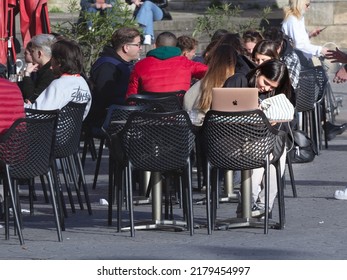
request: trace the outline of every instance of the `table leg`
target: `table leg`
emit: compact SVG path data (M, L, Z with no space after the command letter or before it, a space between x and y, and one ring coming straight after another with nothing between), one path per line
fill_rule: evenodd
M242 217L248 219L246 218L251 218L251 201L252 197L251 180L251 171L249 170L243 170L241 174L241 190L242 210Z
M152 172L151 176L152 188L152 217L153 221L160 221L162 216L162 184L161 173L159 172Z
M233 175L233 171L231 170L226 170L224 173L224 196L219 198L219 201L222 202L226 202L237 201L238 198L236 193L234 193Z

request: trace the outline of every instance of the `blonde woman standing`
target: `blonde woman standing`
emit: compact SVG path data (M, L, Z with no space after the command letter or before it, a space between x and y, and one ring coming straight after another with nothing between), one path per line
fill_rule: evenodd
M293 40L294 47L302 52L307 59L311 59L313 55L314 56L326 55L328 49L324 47L316 45L311 44L310 38L318 36L322 30L321 28L317 28L310 32L306 31L304 14L310 9L311 4L310 0L289 0L289 5L284 8L284 20L282 23L282 28L283 32Z

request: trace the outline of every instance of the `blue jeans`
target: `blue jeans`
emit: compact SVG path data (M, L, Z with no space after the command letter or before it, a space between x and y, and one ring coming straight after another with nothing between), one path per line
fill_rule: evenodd
M136 19L138 23L142 26L144 31L144 35L151 35L152 39L154 39L154 21L158 21L162 19L163 17L163 13L162 11L157 5L150 1L144 1L136 16Z

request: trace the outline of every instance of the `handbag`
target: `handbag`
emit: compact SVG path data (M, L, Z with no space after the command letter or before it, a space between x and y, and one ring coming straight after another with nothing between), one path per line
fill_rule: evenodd
M260 103L260 107L270 122L287 122L293 120L294 116L294 107L287 97L282 93L265 99Z
M292 148L288 151L288 156L289 156L292 163L305 163L313 161L317 153L311 139L308 136L304 131L300 130L294 130L291 135L291 133L288 134L288 142L287 146Z

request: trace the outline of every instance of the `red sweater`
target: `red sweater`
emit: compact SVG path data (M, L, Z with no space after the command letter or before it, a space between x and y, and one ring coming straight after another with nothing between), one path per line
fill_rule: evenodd
M7 129L12 125L14 121L25 116L24 109L24 103L21 91L20 90L16 83L13 83L4 78L0 78L0 101L1 99L0 106L0 135L6 132Z
M172 92L182 90L187 91L190 87L192 77L193 78L200 79L204 76L207 69L207 65L190 60L183 56L178 55L174 52L166 54L167 49L162 49L166 47L161 47L160 49L156 49L150 52L150 56L148 55L142 60L136 63L131 74L126 98L133 94L139 94L144 91L151 92Z

